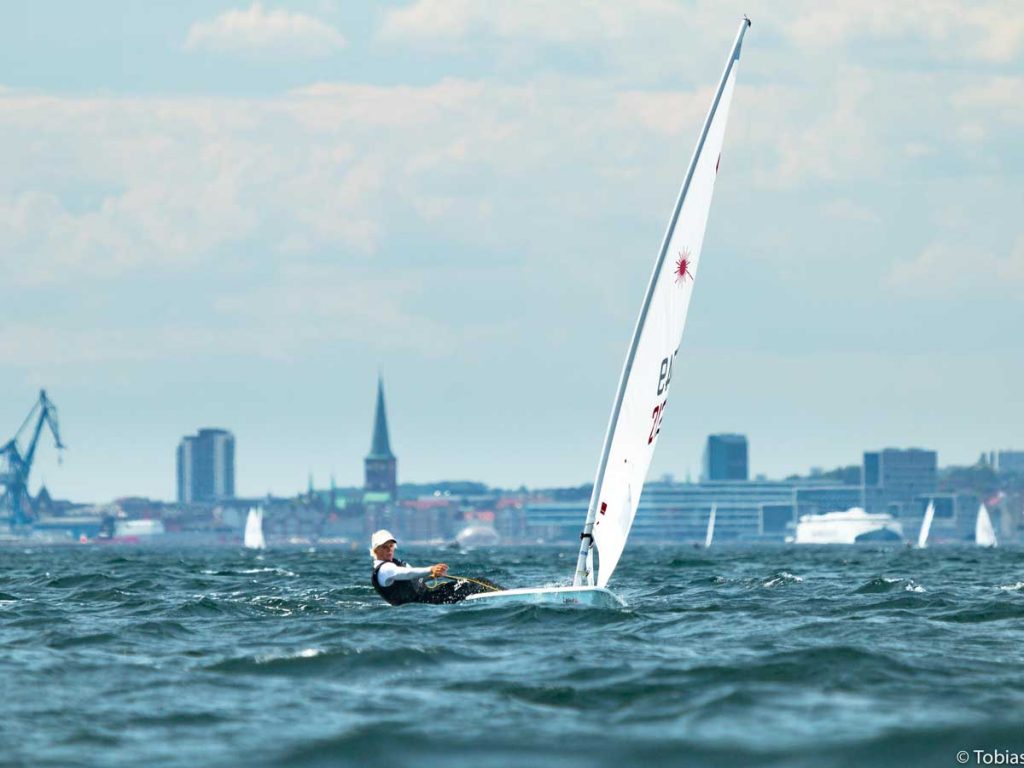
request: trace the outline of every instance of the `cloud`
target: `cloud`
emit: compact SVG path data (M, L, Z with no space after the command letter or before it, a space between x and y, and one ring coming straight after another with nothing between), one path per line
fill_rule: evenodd
M634 252L639 231L657 241L710 99L724 40L697 36L691 48L671 55L695 60L702 46L714 49L708 77L689 85L594 73L530 73L509 83L494 77L450 77L420 85L323 82L264 98L61 96L11 91L0 94L0 266L6 275L0 298L17 297L25 286L108 290L147 279L195 296L195 286L232 284L231 296L199 292L191 309L211 319L211 348L244 348L260 355L287 348L287 338L358 338L380 321L389 348L429 347L429 338L440 339L436 355L454 348L473 329L453 326L454 284L467 296L513 295L557 304L598 300L611 316L634 314L633 297L620 288L636 270L622 251ZM729 245L750 254L759 248L802 256L809 248L830 248L828 229L840 220L873 225L845 227L863 238L893 239L896 218L907 228L930 225L927 212L913 221L915 197L890 185L918 181L924 173L949 173L957 189L928 185L928 211L954 207L979 191L973 173L991 160L958 153L955 130L964 115L1015 108L1016 80L988 82L963 73L886 73L845 65L795 76L772 66L772 52L765 47L744 57L726 144L723 186L732 201L766 213L757 236L716 225ZM954 255L928 252L891 268L881 256L873 262L893 293L956 291L939 281L958 269ZM386 309L393 321L381 321L345 286L344 273L358 286L371 273L394 276L395 295L368 286L366 295ZM166 330L167 347L205 355L181 320L161 311L153 322ZM602 46L634 50L629 19L622 16L609 29L584 31ZM98 331L70 346L100 354L107 345ZM518 35L515 6L502 6L502 35ZM318 286L346 307L332 316L316 297ZM348 328L352 336L316 337L320 325ZM125 338L114 344L148 355L150 344ZM278 269L283 262L312 270L309 280ZM480 307L477 317L511 316L507 308ZM647 2L642 12L673 14L676 7ZM1009 258L992 262L989 270L1014 272ZM914 252L867 242L862 246L887 253ZM998 134L1008 121L990 120L987 129ZM328 261L338 269L323 275L315 270ZM414 288L397 279L409 276L419 281ZM799 239L789 224L802 221ZM457 20L439 20L458 31Z
M874 211L854 201L844 198L826 202L821 205L822 213L831 218L842 221L869 223L877 223L881 221L881 217Z
M409 5L388 11L381 26L380 35L382 39L426 43L452 43L466 40L479 33L486 33L504 40L526 40L548 44L574 44L586 41L607 41L639 36L658 27L648 22L684 22L694 15L691 11L660 0L637 0L628 6L615 2L592 2L580 7L545 2L541 0L518 0L514 2L474 2L470 0L419 0Z
M195 22L188 31L184 46L186 50L208 50L220 52L257 54L265 52L315 58L328 56L346 47L346 39L338 30L312 16L280 10L265 10L259 2L254 2L248 9L228 11L211 20Z
M360 275L342 264L283 264L274 281L252 289L231 291L214 302L215 313L231 322L231 326L246 329L246 348L261 356L288 359L297 352L340 341L357 342L372 338L375 345L404 352L415 351L428 357L448 355L464 338L451 327L414 310L421 296L429 291L430 282L418 274Z
M518 81L533 71L599 72L610 82L650 86L695 82L703 68L694 62L715 62L711 68L719 67L732 34L739 26L743 12L702 0L689 6L667 0L639 0L626 4L612 0L598 0L581 4L555 3L533 0L478 2L471 0L420 0L386 11L377 33L377 43L408 50L467 55L490 62L496 70ZM686 45L680 45L681 31L699 32L688 37Z
M419 0L386 13L380 29L380 39L430 47L461 48L480 36L525 45L593 46L619 61L657 61L664 68L679 57L678 37L673 31L690 28L714 29L728 18L740 18L734 10L708 0L699 0L685 5L656 0L639 0L627 6L615 0L603 0L575 5L550 4L539 0L493 0L484 4L467 0ZM1024 17L1018 11L1016 0L999 0L987 3L964 3L957 0L907 0L901 3L855 0L838 0L825 4L812 0L792 0L772 5L772 15L754 16L755 23L805 49L830 51L834 56L837 50L870 41L921 41L931 46L942 46L945 55L990 62L1010 62L1024 49Z
M926 247L913 259L895 263L885 278L885 286L894 293L917 298L942 299L961 296L984 296L1017 295L1024 286L1024 237L1019 237L1005 255L997 255L980 248L943 243L934 243Z
M317 83L273 99L62 97L13 92L2 96L0 135L5 171L0 178L0 261L12 282L33 285L108 278L135 272L181 272L239 258L238 253L300 257L327 251L358 262L380 258L390 242L426 226L431 236L477 249L498 249L526 260L546 254L558 237L602 258L608 193L621 195L616 207L658 220L675 191L712 92L706 83L690 89L612 88L601 78L544 76L516 85L451 77L424 86ZM839 70L835 88L824 101L815 90L781 84L743 85L738 91L727 143L728 166L741 170L729 184L792 189L823 180L835 187L831 199L862 199L836 186L851 180L891 175L926 152L949 157L948 137L928 133L940 115L950 115L950 98L933 78L898 78L885 90L863 70ZM957 91L952 115L973 108L971 99L994 99L999 90ZM868 221L873 213L835 202L826 215ZM537 239L502 211L551 229L548 239ZM898 129L870 116L891 109L907 112ZM908 106L901 103L906 93L939 94ZM584 231L570 233L571 220Z
M60 365L93 365L160 360L210 360L227 354L278 361L290 361L341 343L368 343L376 347L429 358L444 358L471 350L478 344L493 343L503 332L502 325L484 320L462 329L422 311L423 304L430 305L431 276L418 269L399 273L361 274L346 264L318 264L283 261L269 280L253 285L223 288L215 295L203 323L140 316L129 324L110 324L74 317L70 325L60 317L4 324L0 329L0 358L13 367L47 367L58 361ZM155 311L163 301L153 300L151 308Z
M993 76L986 79L976 80L969 85L960 89L952 95L951 102L954 107L966 113L976 113L980 110L984 111L988 120L994 119L1013 124L1024 124L1024 77Z
M449 79L425 87L319 84L273 99L237 99L8 96L0 113L0 137L8 149L0 190L0 259L16 282L34 285L109 278L140 271L185 271L254 244L259 253L309 254L325 248L357 258L375 258L391 230L427 221L458 241L494 246L516 243L533 250L539 241L492 213L518 198L524 185L530 189L527 199L548 214L565 205L588 210L589 176L616 178L660 157L648 140L655 134L665 141L688 120L697 125L708 93L611 94L598 82L548 81L525 87ZM584 175L583 181L562 173L567 166ZM609 156L604 148L619 145L623 150ZM682 155L690 149L686 140L677 147ZM623 127L631 134L623 146Z
M867 40L900 40L917 39L942 46L948 55L984 61L1007 62L1016 57L1024 46L1024 21L1014 0L981 4L963 3L956 0L909 0L900 3L872 2L865 3L857 0L842 0L825 4L805 0L796 4L801 10L795 16L795 21L783 27L790 39L809 47L830 48L849 45Z
M221 245L249 236L257 222L245 198L245 185L260 179L262 147L237 136L239 111L223 104L212 122L209 102L43 97L28 94L7 97L0 118L0 134L18 150L5 157L6 172L0 184L0 264L9 270L11 283L33 285L74 282L87 278L106 278L141 269L185 269L215 253Z
M903 154L908 158L916 159L931 156L935 154L935 150L928 143L919 141L908 141L903 148Z
M825 109L807 112L809 119L803 123L799 120L770 124L777 137L778 163L773 173L775 182L792 185L810 178L828 180L861 176L875 172L881 159L878 155L874 126L868 117L870 112L867 106L876 97L873 79L864 70L852 69L843 73Z

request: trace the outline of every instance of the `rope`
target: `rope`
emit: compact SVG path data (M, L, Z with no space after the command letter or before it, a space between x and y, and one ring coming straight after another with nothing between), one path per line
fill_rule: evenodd
M439 579L448 579L454 581L464 581L473 583L485 588L489 591L496 592L502 591L501 589L485 581L463 576L445 575L446 576L435 577L435 582ZM434 586L427 584L428 589L434 589L441 585L435 583Z

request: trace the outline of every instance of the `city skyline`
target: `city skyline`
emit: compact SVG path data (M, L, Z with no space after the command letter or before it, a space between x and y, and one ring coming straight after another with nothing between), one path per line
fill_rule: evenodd
M727 44L743 11L752 13L700 274L652 476L698 477L706 435L735 432L749 437L749 475L779 476L859 463L862 452L891 446L936 449L941 465L973 464L981 452L1020 447L1024 268L1020 128L1024 120L1023 32L1006 3L944 4L780 3L768 13L733 3L599 3L585 10L530 2L442 5L429 0L370 9L314 0L288 3L187 2L136 13L130 3L39 3L13 8L0 36L0 254L6 277L0 288L0 440L12 436L43 386L58 408L67 451L61 468L44 437L29 487L45 482L55 496L101 502L120 495L174 497L173 450L182 436L211 423L236 435L238 495L293 494L313 478L358 486L372 430L377 372L386 380L391 441L404 481L469 478L500 487L574 485L592 481L620 368L649 272Z

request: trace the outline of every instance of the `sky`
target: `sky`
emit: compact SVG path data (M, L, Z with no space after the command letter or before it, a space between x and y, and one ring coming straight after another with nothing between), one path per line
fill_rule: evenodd
M13 435L44 386L59 410L63 461L45 435L30 485L72 500L102 502L121 496L175 497L175 446L200 427L229 428L236 437L236 492L290 494L315 484L361 485L378 373L383 377L400 481L472 479L503 487L575 485L592 482L620 370L647 282L703 119L743 13L750 17L701 263L652 476L697 477L707 434L739 431L749 438L751 473L770 477L858 463L864 450L913 446L937 449L941 465L974 463L982 451L1024 446L1024 10L1018 2L799 0L772 2L416 0L396 3L197 1L162 2L40 0L6 7L0 36L0 442Z

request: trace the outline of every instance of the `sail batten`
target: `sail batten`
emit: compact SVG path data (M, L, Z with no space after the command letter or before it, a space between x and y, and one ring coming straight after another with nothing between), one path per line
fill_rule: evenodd
M605 586L614 571L628 536L668 405L668 395L696 274L715 182L742 43L749 21L744 18L726 63L722 78L700 133L656 261L620 377L581 540L574 584L594 584L592 549L596 546L599 562L598 586ZM674 270L665 269L670 255L674 261Z

